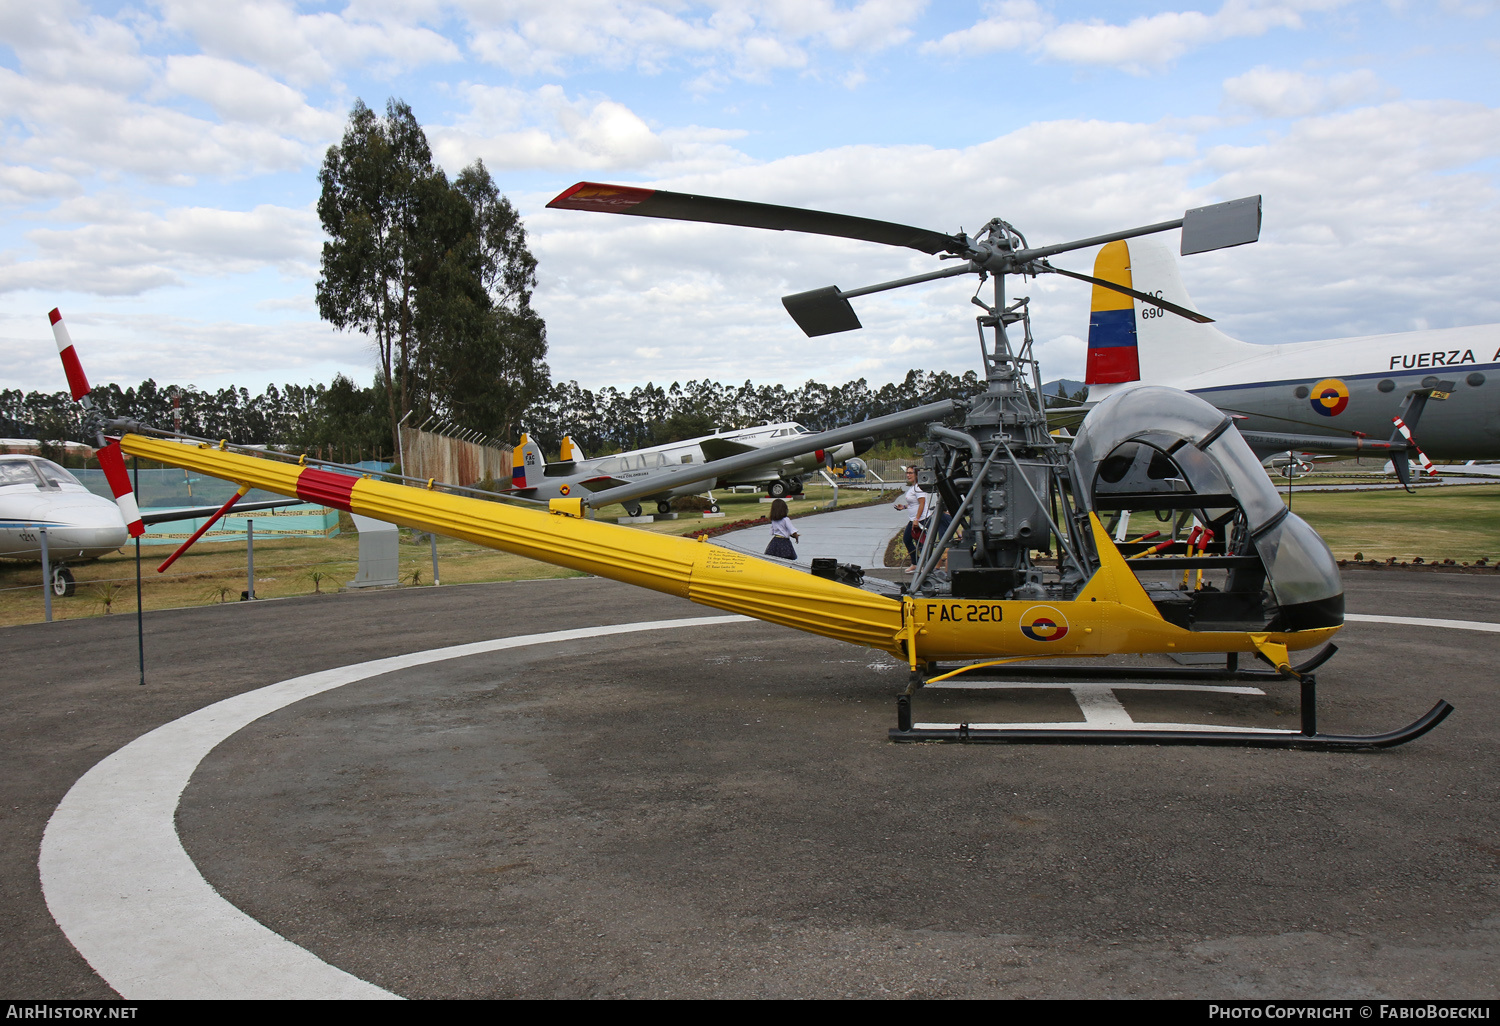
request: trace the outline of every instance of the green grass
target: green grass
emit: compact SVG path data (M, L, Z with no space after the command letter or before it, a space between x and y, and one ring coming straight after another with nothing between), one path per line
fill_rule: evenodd
M1339 558L1352 558L1359 552L1368 560L1393 557L1405 561L1419 556L1426 560L1449 558L1469 563L1483 556L1492 561L1500 556L1500 486L1478 485L1423 489L1414 494L1397 491L1338 493L1293 493L1291 509L1316 529Z
M1500 554L1500 486L1475 485L1422 489L1413 495L1400 490L1348 492L1305 492L1293 490L1291 509L1320 533L1336 557L1407 561L1419 556L1426 560L1450 558L1460 562L1472 562L1481 557L1494 561ZM1153 530L1170 530L1149 512L1137 512L1132 516L1130 536L1134 537Z

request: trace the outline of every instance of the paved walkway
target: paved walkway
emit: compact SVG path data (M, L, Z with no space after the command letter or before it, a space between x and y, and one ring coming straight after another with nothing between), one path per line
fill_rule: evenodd
M802 538L794 544L799 555L794 565L810 569L812 558L833 557L841 563L853 563L865 568L883 568L886 548L890 539L904 527L906 512L894 510L894 497L890 503L843 510L795 519L795 525ZM766 524L717 536L711 540L716 544L755 555L762 555L770 540L770 529Z

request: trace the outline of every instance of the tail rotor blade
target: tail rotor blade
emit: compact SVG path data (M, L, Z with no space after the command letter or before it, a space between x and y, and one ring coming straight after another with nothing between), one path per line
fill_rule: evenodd
M1410 489L1408 480L1404 477L1402 472L1407 469L1408 454L1414 453L1424 472L1430 476L1436 476L1438 472L1436 468L1417 444L1409 427L1399 415L1392 418L1398 434L1404 438L1407 448L1400 453L1398 459L1393 461L1399 480Z
M74 348L70 335L63 321L59 309L54 308L49 315L56 342L74 401L86 405L90 387Z
M97 429L98 422L92 413L92 405L89 398L90 387L59 309L55 308L48 313L73 400L85 409L85 425L94 424L98 446L96 454L131 537L140 537L144 532L144 525L136 498L125 465L122 451L117 440L106 441L102 432Z
M120 509L131 537L140 537L144 532L144 526L136 498L124 462L123 453L117 440L111 440L108 445L98 450L97 456L113 495Z

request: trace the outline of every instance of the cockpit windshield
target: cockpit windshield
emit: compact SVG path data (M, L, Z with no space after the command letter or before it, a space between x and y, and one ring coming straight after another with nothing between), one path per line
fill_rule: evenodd
M34 463L35 468L46 481L57 485L68 484L82 486L76 477L60 466L47 460L39 460Z
M0 486L17 485L25 485L40 486L41 482L32 467L32 461L26 460L2 460L0 464Z

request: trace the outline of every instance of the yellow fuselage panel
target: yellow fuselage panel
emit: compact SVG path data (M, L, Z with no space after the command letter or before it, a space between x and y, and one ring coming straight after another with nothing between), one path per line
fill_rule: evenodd
M972 599L916 599L909 605L916 624L918 661L992 658L1011 655L1037 657L1188 652L1254 652L1257 646L1245 632L1188 631L1164 620L1154 612L1107 600L1055 602ZM1295 651L1324 643L1338 628L1271 634L1264 636Z

